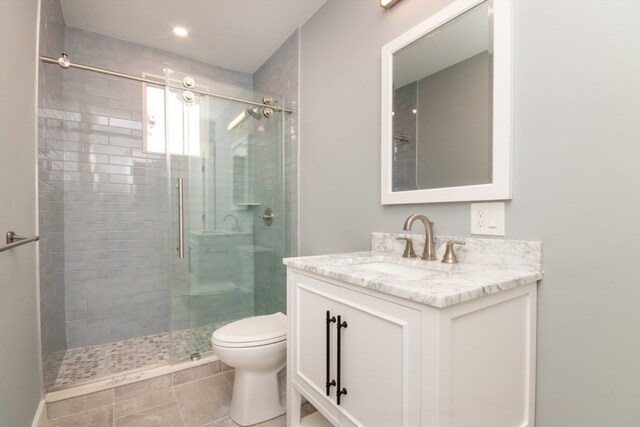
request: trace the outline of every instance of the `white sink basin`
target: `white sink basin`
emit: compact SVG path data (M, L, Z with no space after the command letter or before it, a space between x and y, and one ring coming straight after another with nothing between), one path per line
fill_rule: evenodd
M368 262L370 263L365 263L354 265L356 268L401 276L409 278L418 278L431 276L444 273L442 271L426 268L405 265L386 262Z

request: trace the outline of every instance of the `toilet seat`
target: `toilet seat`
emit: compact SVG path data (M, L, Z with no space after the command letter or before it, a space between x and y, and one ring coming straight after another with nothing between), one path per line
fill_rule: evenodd
M276 343L286 340L287 326L286 316L279 312L271 315L257 316L236 321L222 327L213 332L212 337L212 342L216 345L223 347L231 347L236 348L261 346Z

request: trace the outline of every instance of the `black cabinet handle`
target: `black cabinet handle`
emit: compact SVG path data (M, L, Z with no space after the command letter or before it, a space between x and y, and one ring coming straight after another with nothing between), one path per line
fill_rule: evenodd
M347 321L342 322L340 314L337 317L337 388L336 395L337 405L341 404L341 395L347 395L347 389L343 387L341 389L341 332L342 328L347 328Z
M336 322L336 317L330 315L330 311L328 309L326 312L326 320L325 318L326 326L326 382L325 380L326 395L329 396L331 387L336 385L336 381L334 380L329 381L330 375L330 324Z

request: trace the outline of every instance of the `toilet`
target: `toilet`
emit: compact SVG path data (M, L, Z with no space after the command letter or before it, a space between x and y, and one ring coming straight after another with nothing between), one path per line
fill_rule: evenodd
M212 348L221 361L235 369L234 383L229 413L230 417L239 425L245 426L265 421L283 414L286 410L286 402L280 399L278 372L284 368L286 361L286 343L287 325L286 316L279 312L271 315L257 316L235 321L216 330L212 335Z

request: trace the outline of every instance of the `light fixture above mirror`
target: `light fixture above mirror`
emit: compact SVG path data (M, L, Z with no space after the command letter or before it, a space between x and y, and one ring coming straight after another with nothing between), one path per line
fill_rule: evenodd
M401 0L380 0L380 6L384 8L384 9L388 9L390 8L400 1Z
M382 131L381 196L382 204L425 203L485 200L503 200L512 198L511 183L511 3L507 0L458 0L382 47Z

